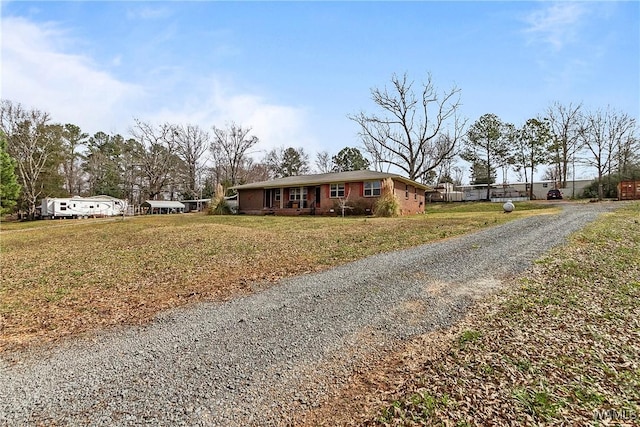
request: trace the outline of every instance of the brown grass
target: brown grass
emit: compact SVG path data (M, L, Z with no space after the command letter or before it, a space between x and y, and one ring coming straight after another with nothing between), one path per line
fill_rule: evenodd
M515 214L505 215L495 205L485 204L483 209L476 204L467 206L475 212L469 213L460 208L440 209L432 214L394 219L368 218L265 217L184 215L145 217L110 220L41 221L32 223L2 223L0 235L1 272L0 293L0 351L22 348L30 344L46 342L107 326L146 322L160 311L199 301L219 301L251 292L257 286L264 286L280 278L319 270L374 254L413 246L469 232L527 215L556 212L552 210L529 210L525 204Z
M338 395L302 417L304 425L457 426L615 425L620 426L640 425L640 277L640 204L636 203L605 217L573 236L568 245L554 250L537 263L534 269L510 288L477 304L465 319L451 328L417 337L401 345L384 359L371 361L367 368L353 375Z

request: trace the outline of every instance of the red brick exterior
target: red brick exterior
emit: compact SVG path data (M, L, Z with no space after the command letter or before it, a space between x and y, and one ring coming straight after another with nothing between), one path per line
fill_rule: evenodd
M327 183L300 187L287 187L279 189L272 188L254 189L238 189L238 212L244 214L265 215L271 214L282 215L337 215L341 213L340 202L346 200L345 205L351 208L344 211L349 214L359 214L364 215L372 213L376 202L379 196L364 196L364 182L344 182L344 197L332 197L330 192L331 184ZM425 193L423 189L394 180L394 191L400 206L400 213L404 215L420 213L424 213ZM306 197L302 201L295 197L295 192L300 192L301 187L303 193L306 188ZM276 200L276 193L280 191L281 200Z

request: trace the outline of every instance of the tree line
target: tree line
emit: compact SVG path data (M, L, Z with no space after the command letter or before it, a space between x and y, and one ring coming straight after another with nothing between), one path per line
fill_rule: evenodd
M361 148L345 147L333 156L327 151L317 152L313 164L303 147L277 147L256 160L260 141L250 127L232 122L208 130L192 124L156 123L135 119L128 136L98 132L90 136L77 125L55 123L47 112L6 100L0 103L0 155L2 176L0 197L3 213L19 208L33 218L39 199L46 197L106 195L129 200L134 205L148 199L184 200L210 198L219 183L225 189L240 184L314 172L323 173L367 169L399 171L410 179L429 184L441 182L461 183L464 172L458 164L458 158L471 162L471 184L491 184L497 182L497 173L501 170L505 182L508 171L513 171L525 182L533 181L534 172L546 165L545 178L555 180L560 187L566 187L568 179L575 176L575 165L590 166L597 175L597 197L610 196L619 179L640 179L640 141L636 119L610 107L588 111L581 105L554 103L542 114L528 120L519 127L502 121L496 114L485 114L469 126L461 115L460 88L438 91L429 73L419 86L405 74L392 76L389 86L370 90L375 112L362 112L346 116L358 126Z
M596 175L596 194L598 198L615 197L615 186L621 179L640 179L640 140L636 118L610 107L588 110L581 105L553 103L541 114L528 120L519 127L503 121L495 114L485 114L467 128L467 121L460 116L460 90L456 87L442 91L436 90L430 74L419 87L405 75L393 75L389 87L371 89L371 98L376 108L375 114L362 112L348 117L359 126L363 145L375 168L381 170L391 167L400 170L411 179L427 183L450 182L460 185L463 172L456 160L462 159L471 163L471 184L494 184L497 180L498 171L502 172L502 181L506 183L508 171L515 171L520 181L533 182L534 172L545 165L544 178L556 181L559 188L565 188L570 177L575 178L575 166L588 166ZM533 186L529 185L529 190L532 197ZM487 185L487 200L490 189Z
M259 161L253 160L260 139L251 133L252 128L231 122L222 127L212 126L210 132L197 125L165 123L157 124L135 119L128 138L121 135L102 132L88 135L78 125L53 123L49 113L3 99L0 105L0 152L2 163L2 209L4 214L18 207L33 219L40 199L46 197L57 197L105 195L125 199L134 205L148 199L185 200L211 198L218 184L227 189L234 185L308 173L312 170L309 156L303 148L281 147L271 150ZM324 172L368 167L368 162L357 149L348 147L337 154L317 161L318 170Z

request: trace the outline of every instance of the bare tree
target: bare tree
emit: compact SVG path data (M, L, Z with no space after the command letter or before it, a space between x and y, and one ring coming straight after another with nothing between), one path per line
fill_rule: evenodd
M580 147L580 128L581 118L580 114L581 104L576 105L570 104L566 106L555 101L551 106L547 108L546 114L554 139L554 143L551 147L552 159L554 163L559 181L560 187L565 188L567 182L569 165L574 163L576 154Z
M371 156L375 170L382 170L382 165L397 167L413 180L421 180L442 162L454 154L463 132L466 121L460 119L457 114L460 103L460 89L454 88L441 94L435 89L430 73L417 96L413 89L413 82L409 81L406 73L400 77L394 74L391 79L392 87L381 90L377 88L371 90L372 101L382 110L382 115L360 113L348 117L360 126L360 133L365 149Z
M211 149L215 163L224 171L226 181L231 185L235 185L239 183L240 179L240 173L247 160L248 151L258 143L259 139L255 136L249 136L252 127L243 127L232 122L226 125L226 129L221 129L213 126L213 140L211 144Z
M210 138L209 134L198 126L189 124L185 126L180 125L175 128L176 133L175 136L176 154L181 158L184 163L185 169L185 187L183 196L188 199L196 199L199 195L199 184L197 179L201 172L203 166L201 160L203 155L210 146Z
M147 187L146 191L150 199L155 199L164 191L168 188L171 183L178 165L178 158L176 154L176 139L178 133L174 125L166 123L158 126L135 119L135 125L131 132L133 137L142 145L143 149L140 158L141 171L146 180Z
M267 165L263 163L255 163L252 161L248 161L246 167L245 171L243 173L246 183L265 181L269 180L270 176L269 169Z
M588 152L586 163L596 168L598 176L598 199L602 201L604 193L603 177L611 174L620 168L620 153L625 152L629 142L634 140L633 136L636 131L636 120L625 113L618 112L608 107L606 109L588 113L584 116L580 132L581 141Z
M316 154L315 164L317 169L320 173L327 173L331 172L333 167L331 159L331 155L326 151L321 151Z
M0 126L7 139L7 151L17 162L18 177L22 190L23 198L26 204L29 218L35 219L37 201L43 194L43 186L41 175L45 169L47 161L53 150L60 143L59 132L48 132L47 127L50 120L49 114L36 109L26 110L19 104L3 99L0 106Z

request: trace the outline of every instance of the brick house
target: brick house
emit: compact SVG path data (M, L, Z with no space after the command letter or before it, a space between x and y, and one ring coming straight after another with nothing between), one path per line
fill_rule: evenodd
M341 211L341 202L350 207L348 212L359 214L371 213L375 203L381 195L383 179L389 178L393 179L395 195L400 205L401 214L424 213L425 192L429 187L395 174L365 170L334 173L294 176L232 187L238 192L238 213L264 215L268 214L285 215L331 215Z

